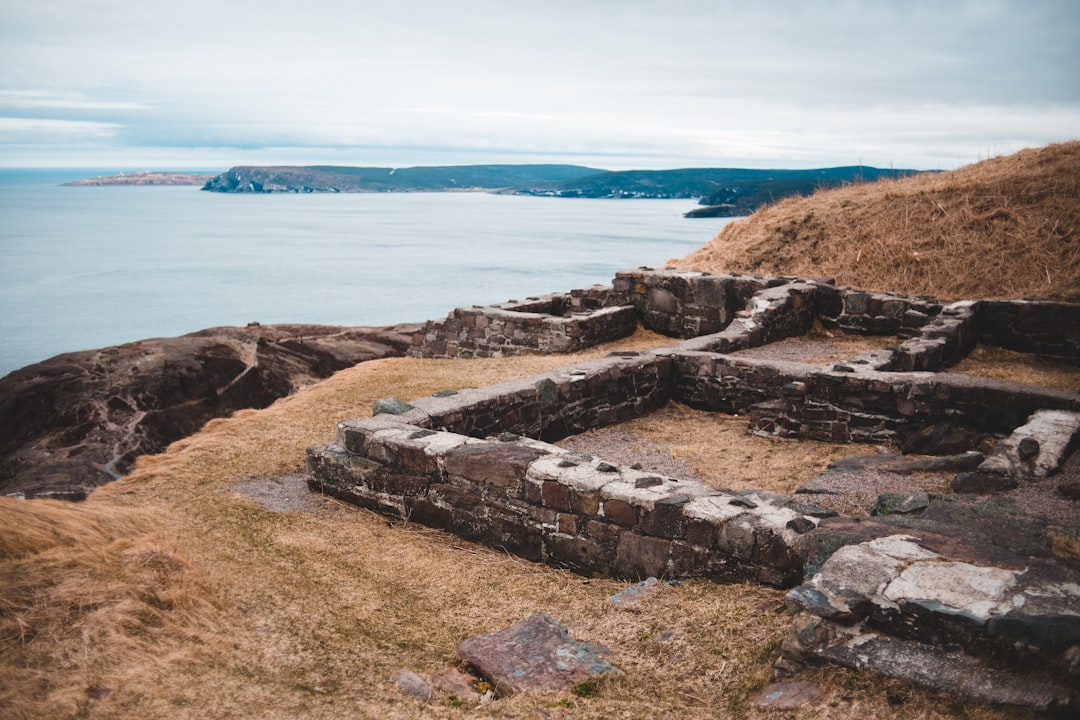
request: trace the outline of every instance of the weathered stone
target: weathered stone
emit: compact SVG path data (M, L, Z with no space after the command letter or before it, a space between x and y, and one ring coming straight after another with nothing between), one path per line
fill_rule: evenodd
M685 495L677 495L657 500L654 504L652 512L642 519L642 531L648 534L669 539L680 539L685 536L686 526L686 518L683 512L683 507L690 501L690 497Z
M391 680L400 687L405 694L423 703L428 703L432 701L433 697L433 693L431 687L420 677L411 671L406 669L400 669L392 675Z
M876 516L894 514L906 514L921 511L930 505L929 495L925 492L914 492L912 493L885 493L880 495L870 511L870 516Z
M619 499L610 499L603 502L604 515L609 518L614 522L627 527L635 527L638 522L637 510L631 504Z
M1027 423L1015 429L1009 437L999 442L992 453L979 467L980 472L1022 479L1026 478L1039 479L1047 477L1057 471L1080 432L1080 412L1043 409L1034 413L1028 418Z
M431 683L437 688L457 698L460 702L471 705L480 702L481 694L477 692L476 685L480 680L476 676L466 673L454 666L447 666L432 674Z
M1040 450L1040 445L1039 441L1032 437L1024 437L1019 442L1017 448L1018 455L1021 460L1028 460L1039 454Z
M620 534L615 560L615 568L620 576L632 578L644 578L663 575L666 569L670 545L669 541L659 538L643 536L627 530Z
M493 443L489 442L464 445L452 449L445 453L444 462L447 475L461 477L480 485L488 485L515 491L521 488L529 464L538 458L550 454L539 448L509 443Z
M565 690L582 681L611 673L621 674L620 670L603 660L597 652L597 647L573 640L564 626L552 617L544 614L535 614L496 633L471 637L462 643L458 650L459 656L475 668L492 683L501 695L529 690Z
M798 534L803 534L815 528L816 526L814 522L805 517L798 517L787 522L786 527L792 530Z
M979 471L959 473L950 484L951 491L959 493L987 493L1002 492L1014 489L1019 485L1015 478L1003 475L990 474Z
M403 414L416 408L411 405L397 398L387 398L377 400L373 403L372 410L372 415L386 414L397 415Z
M649 577L607 598L608 601L620 605L630 604L639 600L650 590L657 587L660 584L656 577Z

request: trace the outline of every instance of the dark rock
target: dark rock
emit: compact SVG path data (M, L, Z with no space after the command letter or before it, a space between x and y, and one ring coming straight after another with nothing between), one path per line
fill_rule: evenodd
M811 530L816 527L813 522L804 517L800 517L790 520L785 526L798 534L803 534Z
M895 514L906 514L920 511L928 507L930 503L929 495L925 492L915 492L913 493L885 493L880 495L870 512L870 516L877 516Z
M1060 493L1071 500L1080 500L1080 482L1073 482L1059 485L1058 490Z
M306 325L255 325L209 329L174 338L145 340L118 346L61 355L13 372L0 379L0 494L23 494L27 496L79 497L127 472L138 455L161 452L168 445L199 430L208 421L247 408L263 408L300 387L366 360L404 355L418 326L406 325L388 328L352 328Z
M406 413L411 410L415 409L413 406L397 398L386 398L377 400L373 403L372 410L372 415L387 414L398 415Z
M908 437L902 445L902 449L905 454L948 455L959 454L977 448L982 441L986 437L986 433L973 430L950 423L934 423L924 427L916 433Z
M583 681L610 673L622 673L597 655L596 647L573 640L564 626L551 616L537 613L496 633L471 637L461 644L458 651L460 657L493 683L499 693L504 694L529 690L565 690Z
M544 378L536 383L535 386L538 392L538 398L541 408L551 408L556 404L558 397L558 386L549 378Z
M795 490L795 494L814 494L837 495L845 494L845 491L830 488L824 481L828 472L817 478L812 479Z
M1021 460L1027 460L1034 457L1040 453L1040 445L1039 441L1031 437L1025 437L1018 442L1018 454Z
M973 471L959 473L950 484L950 488L956 493L988 493L1009 491L1018 487L1018 481L1014 478L1001 475L995 475Z
M817 518L838 517L838 512L832 509L820 507L820 506L792 501L786 504L787 507L803 515Z
M886 455L850 456L842 458L829 464L829 469L848 470L875 468L906 476L916 472L954 472L975 470L985 459L982 454L975 452L967 452L961 454L913 460L901 455Z

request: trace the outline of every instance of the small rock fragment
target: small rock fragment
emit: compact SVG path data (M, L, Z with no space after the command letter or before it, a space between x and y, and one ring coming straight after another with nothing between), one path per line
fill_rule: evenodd
M399 686L405 694L419 701L426 703L430 703L433 697L433 693L429 685L420 677L411 671L406 669L402 669L391 675L391 680Z
M1018 454L1021 460L1027 460L1039 454L1040 449L1040 445L1039 441L1032 437L1026 437L1021 439L1018 445Z
M372 410L372 415L384 414L382 413L397 415L403 414L413 409L413 406L397 398L392 397L377 400L373 403Z
M929 506L930 500L928 493L924 492L915 492L911 493L884 493L879 496L875 504L870 511L870 516L878 516L892 514L906 514L921 511Z
M658 585L658 581L656 577L650 577L645 580L629 587L609 597L607 601L617 604L627 604L635 601L639 599L650 589Z
M431 676L432 683L436 688L455 696L463 703L471 705L479 704L482 696L475 688L480 679L464 672L452 665L444 667Z
M807 681L793 681L772 684L766 687L755 701L756 706L788 710L795 709L815 702L823 696L824 692L820 686Z

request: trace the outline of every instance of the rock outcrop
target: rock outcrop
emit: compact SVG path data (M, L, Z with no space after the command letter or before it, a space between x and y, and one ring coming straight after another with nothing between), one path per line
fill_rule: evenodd
M159 452L170 443L195 432L207 421L241 409L264 407L304 385L362 361L405 354L419 325L405 325L387 328L355 328L301 325L253 325L210 329L174 338L146 340L102 349L64 354L15 371L0 380L0 493L33 497L47 496L79 499L95 488L126 473L137 455Z

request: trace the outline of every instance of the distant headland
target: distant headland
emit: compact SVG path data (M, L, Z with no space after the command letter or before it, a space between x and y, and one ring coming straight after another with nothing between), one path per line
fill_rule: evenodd
M202 190L230 193L325 193L481 191L508 194L572 198L698 199L703 207L686 214L690 217L734 217L747 215L763 205L794 195L810 195L816 190L889 177L911 176L919 171L853 166L804 170L772 169L704 168L660 170L610 171L574 165L474 165L399 168L322 166L237 166L207 181Z
M148 172L120 173L115 175L90 178L63 183L63 186L202 186L216 175L209 173L199 174L175 172Z

